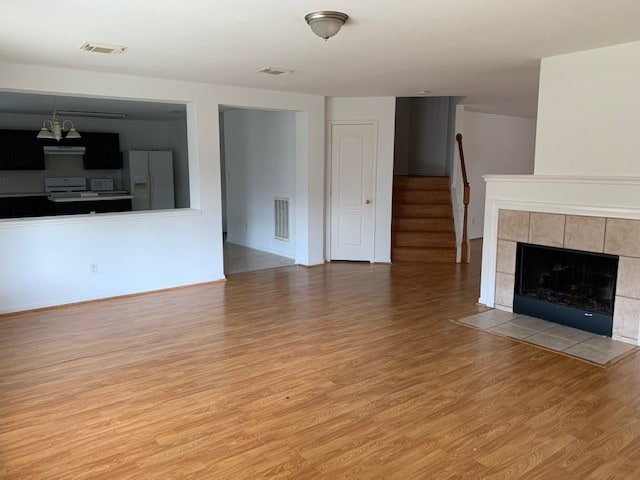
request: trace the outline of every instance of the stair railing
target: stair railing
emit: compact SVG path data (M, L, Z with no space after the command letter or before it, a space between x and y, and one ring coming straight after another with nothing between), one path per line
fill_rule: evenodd
M458 145L458 149L459 153L463 187L463 200L464 210L462 230L461 255L462 262L466 263L470 263L470 253L468 235L468 207L470 199L470 187L467 176L462 140L462 135L458 133L455 137Z

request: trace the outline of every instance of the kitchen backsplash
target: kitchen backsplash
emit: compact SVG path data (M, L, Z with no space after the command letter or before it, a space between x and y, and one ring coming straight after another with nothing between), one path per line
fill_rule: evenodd
M69 177L73 176L82 177L86 177L90 186L89 180L93 178L110 178L114 180L114 188L117 190L121 189L121 170L83 170L82 157L76 156L47 156L45 159L45 166L46 170L24 171L0 170L0 194L17 193L35 193L44 191L44 177Z

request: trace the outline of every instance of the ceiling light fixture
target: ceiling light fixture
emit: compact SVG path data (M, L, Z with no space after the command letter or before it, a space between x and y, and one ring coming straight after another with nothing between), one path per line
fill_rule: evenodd
M418 90L417 93L422 96L430 94L432 92L429 90Z
M347 14L341 12L331 11L319 11L310 13L305 16L305 20L315 34L323 39L327 40L337 34L349 17Z
M291 74L295 71L291 69L282 68L278 67L266 67L262 69L257 72L262 73L263 73L271 75L282 75Z
M37 136L38 139L54 139L59 142L62 138L71 139L79 139L81 136L74 126L73 122L69 120L64 120L62 124L60 123L57 110L55 104L55 98L54 101L54 108L51 120L44 120L42 127ZM67 132L65 136L63 138L63 132Z
M122 113L102 112L84 111L58 110L56 111L59 115L75 117L105 118L106 119L126 119L126 114Z

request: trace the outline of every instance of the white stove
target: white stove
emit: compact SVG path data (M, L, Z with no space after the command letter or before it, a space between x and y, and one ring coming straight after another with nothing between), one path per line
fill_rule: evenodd
M95 191L87 191L87 182L85 177L50 177L45 179L45 192L49 194L49 199L55 202L59 202L79 200L108 200L133 198L125 191L118 191L112 190L113 186L111 182L107 182L106 187L111 187L111 190ZM104 183L100 186L105 187Z
M44 179L45 185L45 192L49 194L52 197L79 196L82 196L83 193L88 193L86 187L86 177L50 177Z

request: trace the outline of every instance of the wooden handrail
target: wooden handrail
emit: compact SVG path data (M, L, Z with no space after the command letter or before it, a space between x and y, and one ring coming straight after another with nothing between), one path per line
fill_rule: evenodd
M470 199L470 186L467 177L465 161L462 142L462 135L458 133L455 138L458 144L461 165L461 169L464 189L463 199L464 207L463 232L462 233L462 261L466 263L470 263L470 254L468 242L468 207Z
M463 183L465 187L469 187L469 185L467 177L465 161L462 142L462 135L458 133L456 136L456 140L458 144L458 146L461 162L461 168L463 179Z

